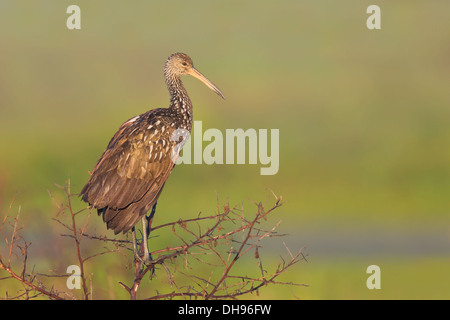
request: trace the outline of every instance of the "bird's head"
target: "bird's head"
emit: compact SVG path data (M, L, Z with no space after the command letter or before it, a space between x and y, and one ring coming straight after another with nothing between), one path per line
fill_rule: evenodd
M166 76L173 76L178 77L182 75L190 75L198 79L224 99L226 98L221 91L210 81L203 75L199 71L194 68L192 59L187 55L183 53L174 53L168 58L165 64L165 69L164 69Z

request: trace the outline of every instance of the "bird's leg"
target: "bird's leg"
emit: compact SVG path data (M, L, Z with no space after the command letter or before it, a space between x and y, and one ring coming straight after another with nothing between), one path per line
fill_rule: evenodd
M147 221L147 217L148 216L144 215L141 220L142 222L143 236L142 240L143 248L143 258L144 262L149 262L150 260L150 254L148 248L148 234L147 225L148 225Z
M148 245L148 239L150 232L154 214L155 214L156 208L156 203L155 203L149 216L145 215L142 217L141 222L142 220L143 238L142 240L143 244L143 251L144 256L143 258L144 262L149 262L153 259L152 258L149 252Z
M142 262L142 258L140 257L139 252L137 246L136 236L135 232L135 228L133 225L132 230L132 236L133 252L135 259Z

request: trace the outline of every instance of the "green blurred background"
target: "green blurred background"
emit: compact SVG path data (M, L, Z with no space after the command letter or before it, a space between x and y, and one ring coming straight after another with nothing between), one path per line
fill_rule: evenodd
M175 169L160 199L155 224L196 216L200 212L216 212L216 194L221 203L241 204L251 213L255 210L251 200L272 203L269 187L286 202L275 214L282 222L278 231L290 233L284 240L292 252L305 246L309 262L297 264L284 278L310 287L284 287L260 292L261 298L343 299L449 299L450 235L450 5L448 1L237 1L36 1L0 0L0 206L2 217L17 192L12 212L20 210L27 237L34 241L29 253L37 266L50 266L64 253L53 249L50 240L61 232L50 220L57 210L47 194L70 177L73 192L79 192L111 137L124 121L149 109L168 105L168 96L162 73L164 60L173 52L186 52L193 58L196 67L223 91L227 98L224 102L194 78L183 79L194 105L194 120L203 120L203 128L255 128L280 129L280 170L275 176L259 176L260 165L183 165ZM82 30L66 29L66 9L71 3L81 6ZM368 30L366 9L371 3L381 6L381 30ZM373 263L381 267L381 290L368 290L366 268ZM281 242L264 247L267 264L285 250ZM97 298L120 296L97 292ZM100 219L95 217L99 232L104 232ZM0 284L1 295L9 289Z

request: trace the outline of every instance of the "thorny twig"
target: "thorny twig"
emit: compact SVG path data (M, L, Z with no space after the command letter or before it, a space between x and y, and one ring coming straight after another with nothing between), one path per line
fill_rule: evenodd
M262 225L267 223L269 216L282 205L281 197L275 196L275 203L266 211L261 203L255 203L256 213L253 218L247 218L242 205L230 208L227 202L222 208L217 200L217 214L204 216L200 214L195 218L171 222L152 227L151 233L160 230L173 235L178 244L156 249L151 254L154 259L147 265L135 260L134 277L131 285L126 285L123 281L119 281L120 286L127 291L131 299L136 299L146 274L152 279L155 267L162 266L166 273L172 291L161 293L156 288L154 294L148 295L148 284L145 299L235 299L253 293L259 294L261 288L270 285L280 285L305 286L287 281L278 281L277 278L297 263L306 259L301 249L295 255L285 246L290 259L283 259L274 272L269 272L263 265L261 249L266 241L273 237L285 236L275 232L281 221L275 223L271 228L263 229ZM86 261L96 261L97 257L109 253L117 253L132 259L131 242L127 239L109 238L103 235L96 235L89 231L90 210L86 207L76 212L73 208L69 179L65 186L58 186L64 193L65 203L61 204L50 194L58 210L54 220L70 233L61 235L74 239L76 256L79 263L82 294L83 299L92 299L92 273L86 276ZM8 299L30 299L41 296L46 296L51 299L75 298L72 292L58 291L52 287L48 289L37 277L53 278L67 277L67 275L50 275L39 273L27 273L28 249L31 244L22 239L17 217L11 221L9 215L14 199L0 226L0 233L5 231L5 226L9 225L12 230L11 235L5 238L8 248L7 262L0 254L0 268L6 271L7 277L0 277L0 281L7 279L14 279L20 281L26 289L15 296L7 296ZM237 265L250 252L254 252L258 276L240 275ZM91 248L97 241L114 244L114 249L108 248L84 257L81 245L81 241L91 241ZM16 272L12 264L12 256L17 257L22 256L22 272ZM78 222L80 213L85 222ZM197 265L201 265L202 272L198 272ZM203 270L210 267L210 271ZM88 279L90 286L88 290Z
M22 227L19 228L18 221L20 211L19 207L19 212L16 217L12 219L14 223L9 223L12 228L11 236L8 241L5 235L5 242L7 243L9 250L7 261L3 261L3 257L0 253L0 270L4 270L10 275L0 279L3 280L12 278L17 280L24 284L25 288L24 292L14 297L6 297L6 299L16 299L24 297L28 298L43 295L49 297L50 299L61 300L62 298L55 291L45 288L42 284L38 283L33 275L27 275L26 271L28 254L27 253L27 249L31 244L24 241L19 234ZM22 262L22 269L20 274L13 270L11 263L13 254L15 248L19 248L23 259ZM0 232L2 232L10 217L10 211L16 198L14 197L0 226ZM30 295L31 290L37 292L37 294ZM21 246L20 242L24 243Z

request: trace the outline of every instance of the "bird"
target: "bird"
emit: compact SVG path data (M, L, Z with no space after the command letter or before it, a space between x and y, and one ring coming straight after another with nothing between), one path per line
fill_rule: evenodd
M166 85L170 95L170 107L152 109L142 114L131 118L122 124L112 138L91 172L90 177L80 192L81 199L88 204L90 208L95 208L106 224L107 229L112 229L115 234L132 232L133 248L135 258L144 262L152 261L148 248L148 238L158 199L168 178L174 167L184 144L189 137L193 121L193 105L181 80L181 75L189 75L195 77L225 100L225 96L222 91L195 68L192 60L187 54L178 52L168 56L164 66L164 76ZM142 228L143 258L138 252L136 243L135 226L141 220Z

